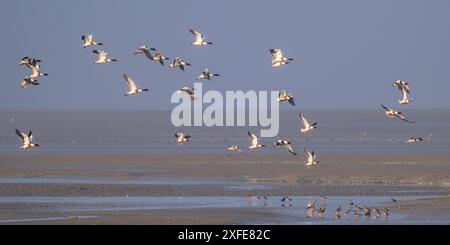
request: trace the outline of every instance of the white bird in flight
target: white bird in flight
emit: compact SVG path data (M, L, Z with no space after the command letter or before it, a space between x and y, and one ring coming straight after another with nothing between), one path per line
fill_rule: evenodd
M315 165L319 163L320 162L316 160L316 155L314 151L310 151L306 148L305 147L304 151L307 159L306 160L305 166L309 167Z
M250 143L249 148L250 150L264 147L266 146L261 144L257 142L259 141L258 140L257 136L249 131L248 130L248 135L250 138Z
M17 129L15 131L18 136L22 139L23 143L21 147L19 148L25 150L33 147L37 147L41 146L39 144L35 144L32 142L33 138L32 132L31 131L27 134L26 134L22 132Z
M204 39L204 35L203 35L199 32L195 30L191 29L189 31L194 35L195 39L195 41L191 43L191 45L198 46L203 46L210 45L213 43L211 42L206 42Z
M292 94L293 93L286 93L286 91L284 90L280 90L279 93L277 100L278 103L279 101L279 103L284 101L288 101L291 105L295 106L295 103L294 98Z
M98 59L93 63L96 64L103 64L111 62L117 62L117 59L113 59L109 58L107 52L106 52L102 50L93 50L92 52L98 55Z
M150 91L147 89L142 89L137 87L135 83L128 75L124 74L122 75L127 83L129 89L127 93L123 94L126 96L133 95L143 92Z
M33 79L33 80L38 78L41 76L48 76L48 74L40 71L40 65L39 63L43 61L41 60L26 56L27 57L23 57L21 61L19 62L19 66L25 65L25 66L31 70L31 74L28 76L24 78L26 79Z
M230 151L239 151L237 152L242 153L241 148L240 150L240 146L234 145L229 145L231 146L227 146L227 150Z
M180 57L176 57L170 65L169 63L169 67L171 68L175 68L179 67L183 72L184 70L185 66L192 66L190 65L192 64L188 63L181 58Z
M277 140L274 144L276 146L281 147L285 147L288 151L290 153L294 155L296 155L298 154L293 151L291 142L288 142L290 141L279 139L281 140Z
M414 143L423 142L423 138L421 137L411 137L405 142L410 143Z
M221 76L219 74L210 72L207 68L205 68L200 75L196 78L198 81L206 79L211 80L211 78L215 76L217 77Z
M176 93L180 95L188 95L192 101L196 99L196 97L194 95L194 88L184 87L182 88L177 90Z
M37 67L39 70L39 63L43 61L42 60L33 58L32 57L24 56L20 62L19 61L19 66L25 65L26 66L31 69L31 67Z
M147 46L143 45L141 46L135 50L134 54L136 55L140 54L144 54L148 59L153 60L154 60L154 56L151 53L151 51L156 51L156 49L154 48L148 48Z
M83 36L82 34L81 41L82 39L84 43L83 44L82 48L84 49L84 48L96 45L100 45L99 46L103 45L103 43L97 42L97 41L93 39L93 35L91 34L84 34Z
M292 62L294 58L290 58L283 56L281 49L271 49L269 50L272 56L272 63L271 61L272 67L279 67L285 64L289 64L291 60Z
M388 108L385 106L381 104L381 107L385 110L385 114L389 117L396 117L406 122L411 123L415 123L413 122L408 120L404 117L402 112L399 111L392 108Z
M182 144L188 142L191 137L190 135L186 135L185 133L181 132L178 133L174 135L177 140L175 141L179 144Z
M302 133L306 133L311 131L317 128L317 122L315 122L312 124L309 123L303 115L302 113L299 113L299 119L300 119L304 126L304 127L300 129L301 134Z

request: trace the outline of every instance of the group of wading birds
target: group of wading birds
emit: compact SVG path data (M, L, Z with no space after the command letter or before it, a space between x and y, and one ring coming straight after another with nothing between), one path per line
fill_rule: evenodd
M361 217L370 218L379 218L384 217L386 220L390 214L390 210L386 207L381 208L377 207L359 206L352 201L350 198L347 202L346 208L339 205L334 211L334 215L336 219L340 219L344 217L349 217L353 216L355 220L359 220ZM306 217L311 218L325 218L326 204L327 197L323 196L320 196L320 203L316 200L311 200L306 203ZM249 205L259 204L260 205L266 206L268 197L264 195L262 196L254 196L248 195ZM292 207L293 205L291 197L285 196L281 200L282 204L280 205L283 207ZM395 203L398 201L395 199L391 199L392 202ZM253 201L257 201L259 203L253 203Z
M49 76L41 71L40 64L42 60L27 56L22 59L19 64L20 66L24 65L31 70L31 74L26 76L20 83L21 88L26 88L30 85L40 85L39 77ZM159 62L163 67L170 58L158 52L156 48L152 48L144 45L135 50L134 54L144 54L149 60ZM281 49L270 49L271 58L271 67L277 68L290 63L293 59L283 55ZM415 99L407 97L410 92L409 84L405 81L401 80L394 81L393 87L398 88L402 93L402 99L398 101L402 105L406 105ZM128 86L128 91L124 94L125 96L136 95L140 93L149 91L149 89L138 87L133 79L126 74L122 75ZM33 143L33 136L30 130L28 134L16 129L16 134L21 138L23 143L20 149L27 149L40 146L38 144ZM299 133L306 134L311 132L317 128L317 122L310 123L301 112L298 117L303 126ZM107 52L97 49L92 51L98 57L94 64L104 64L112 62L116 62L119 60L109 57ZM190 29L190 33L196 38L190 45L197 46L205 46L212 45L212 42L205 41L205 37L200 32ZM96 41L91 34L86 34L81 37L83 42L82 49L94 46L102 46L103 43ZM401 111L381 105L388 117L396 117L406 122L413 123L405 118ZM283 90L281 90L277 99L278 103L287 102L295 107L294 95ZM306 159L305 164L308 168L318 163L317 157L314 151L304 148ZM285 139L280 139L272 144L276 147L284 148L293 155L298 155L293 149L291 142ZM265 147L267 145L261 144L256 135L249 131L248 134L250 141L249 150L253 150ZM178 68L184 71L186 66L192 65L180 57L176 57L168 66L171 68ZM184 87L176 91L180 96L188 96L192 100L196 100L194 88ZM204 69L196 79L200 81L205 79L210 80L221 75ZM183 132L175 133L176 143L183 144L190 141L191 136ZM230 151L234 151L242 153L240 145L231 145L225 148ZM411 137L407 142L411 143L423 141L421 137Z

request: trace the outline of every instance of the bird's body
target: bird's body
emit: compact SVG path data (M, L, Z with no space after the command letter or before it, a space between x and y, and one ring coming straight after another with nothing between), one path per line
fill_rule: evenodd
M189 142L189 140L191 137L191 136L186 134L182 132L180 132L174 135L177 140L175 141L179 144L183 144L187 142Z
M311 124L308 122L302 113L299 113L299 118L301 122L302 122L304 127L300 129L300 132L303 133L307 133L317 128L317 122L315 122Z
M211 80L211 78L215 76L217 77L221 76L219 74L210 72L206 67L202 72L196 79L196 80L200 81L206 79Z
M157 61L163 66L164 66L164 62L165 60L169 60L170 58L163 55L159 53L157 53L153 56L153 60L155 61Z
M270 51L272 58L271 64L273 68L278 67L279 67L285 64L289 64L289 63L294 60L292 58L288 58L284 56L283 55L281 49L272 49L268 50Z
M242 152L240 148L240 146L234 145L229 145L231 146L227 146L227 150L230 151L237 151L241 153Z
M414 123L414 122L407 120L403 115L403 113L395 109L386 107L387 106L381 105L381 107L385 110L385 114L389 117L396 117L406 122L410 123Z
M48 76L48 74L46 73L44 73L40 71L39 66L31 66L30 68L32 73L27 77L31 79L36 79L42 76Z
M183 72L185 70L185 66L192 66L190 65L192 64L188 63L181 58L180 57L176 57L170 65L169 63L169 67L171 68L175 68L179 67Z
M250 137L250 142L249 149L251 150L261 148L266 146L261 144L258 141L258 139L256 135L250 132L248 132L248 136Z
M100 45L99 46L103 45L103 43L97 42L97 41L93 39L93 35L91 34L84 34L86 35L82 35L81 40L83 40L83 44L82 48L84 49L84 48L96 45Z
M109 58L107 52L106 52L102 50L93 50L92 52L98 55L98 59L93 63L96 64L105 64L111 62L117 62L117 59L113 59Z
M195 30L191 29L189 30L193 36L194 34L195 40L195 41L191 43L191 45L196 46L202 46L211 45L212 43L213 42L208 42L204 40L204 35L203 35L199 32Z
M316 160L316 155L314 151L310 151L306 148L305 147L304 151L307 159L305 165L305 166L309 167L317 164L318 163L320 162Z
M33 138L32 132L31 131L27 134L26 134L22 132L17 129L15 131L18 136L22 139L22 145L19 149L25 150L31 148L35 147L39 147L40 146L39 144L35 144L32 142Z
M291 142L290 142L286 140L280 139L281 140L277 140L274 144L274 146L283 147L285 147L288 151L290 153L294 155L296 155L298 154L293 151Z
M129 90L124 95L126 96L133 95L146 91L150 91L147 89L142 89L137 87L135 83L128 75L124 74L122 75L127 83Z
M140 54L144 54L148 59L153 60L154 60L154 57L152 53L150 52L152 51L156 51L156 49L154 48L148 48L147 46L143 45L141 46L135 50L134 54L136 55Z
M423 142L423 138L421 137L411 137L405 142L410 143L414 143Z
M177 90L176 93L180 95L188 95L190 97L191 101L195 100L196 97L194 95L194 88L184 87L182 88Z
M306 209L315 209L316 204L316 200L312 200L314 201L309 201L306 206Z

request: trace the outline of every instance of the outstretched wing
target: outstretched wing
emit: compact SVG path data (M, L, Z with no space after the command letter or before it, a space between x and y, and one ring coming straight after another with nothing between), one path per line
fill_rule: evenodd
M290 153L294 155L296 155L298 154L294 152L292 148L292 145L290 144L286 144L288 145L284 145L285 147L288 151Z
M134 81L127 75L125 74L123 74L123 76L127 83L130 91L133 91L137 89L137 88Z
M300 119L304 125L305 128L309 128L310 126L310 124L309 123L303 115L304 114L300 113L299 114Z
M403 115L400 115L396 114L397 117L402 120L409 123L415 123L415 122L407 120Z
M313 154L306 148L304 148L305 155L306 155L308 163L309 162L313 162L314 158Z
M248 130L248 135L250 138L250 143L251 145L255 145L259 143L258 142L257 136L249 131Z
M389 111L391 110L382 104L381 105L381 106L384 110Z

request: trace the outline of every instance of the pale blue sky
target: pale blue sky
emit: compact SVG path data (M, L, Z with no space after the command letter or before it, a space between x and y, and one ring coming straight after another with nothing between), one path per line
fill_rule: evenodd
M332 108L378 108L379 104L396 105L401 94L390 86L395 79L409 80L412 88L412 97L419 97L409 108L450 108L448 97L450 86L450 0L394 0L226 1L127 1L111 0L81 1L39 0L10 0L0 2L0 28L2 35L0 50L0 110L33 109L81 110L90 109L171 109L170 96L177 88L192 85L199 72L207 67L223 76L205 84L203 90L272 90L285 89L296 94L297 109ZM194 65L183 72L164 67L141 56L132 55L133 50L143 44L155 47L171 58L178 56L184 57ZM29 72L25 67L16 67L20 59L27 55L43 59L42 70L51 74L42 80L42 86L20 89L18 82ZM105 44L101 47L120 62L106 65L94 65L95 55L91 53L92 48L82 50L80 36L85 33L93 33L95 38ZM142 86L151 89L150 93L135 97L123 97L126 87L121 75L125 71ZM276 69L270 67L269 48L281 48L287 56L296 58L292 64ZM210 47L193 47L189 27L201 31L214 45ZM290 108L287 104L281 108Z

